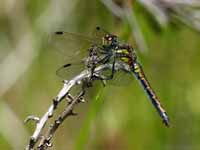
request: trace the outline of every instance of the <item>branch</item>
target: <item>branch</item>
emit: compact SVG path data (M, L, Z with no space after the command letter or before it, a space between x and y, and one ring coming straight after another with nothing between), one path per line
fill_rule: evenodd
M50 125L49 129L48 129L46 137L43 138L40 143L38 147L40 150L44 150L47 149L47 148L52 146L52 143L50 143L51 138L52 140L53 135L61 124L62 124L65 119L70 116L74 116L77 114L73 112L73 110L74 106L80 102L82 101L79 101L83 95L83 92L79 92L81 93L75 98L74 97L71 103L69 103L69 104L65 109L54 122L52 125Z
M80 93L76 98L73 98L70 94L70 89L78 84L83 83L87 80L91 78L91 73L90 71L86 69L72 79L68 81L65 80L64 83L63 87L53 101L53 103L42 117L41 119L38 119L38 117L29 116L27 120L35 120L36 122L36 128L34 132L29 141L29 143L27 147L26 146L26 150L33 150L35 146L36 143L40 140L39 148L42 150L46 148L47 147L51 146L50 141L54 133L58 128L63 121L69 116L74 114L73 111L74 105L78 103L76 102L81 99L84 93ZM54 124L50 127L47 134L47 138L44 138L41 134L42 130L45 126L46 122L52 117L54 112L59 104L67 95L67 99L71 99L71 101L69 104L59 117L55 120ZM94 70L95 75L97 76L101 76L101 73L106 69L110 69L112 68L112 64L105 64L98 67ZM115 67L116 71L121 69L123 70L130 71L129 67L127 64L120 62L116 62Z

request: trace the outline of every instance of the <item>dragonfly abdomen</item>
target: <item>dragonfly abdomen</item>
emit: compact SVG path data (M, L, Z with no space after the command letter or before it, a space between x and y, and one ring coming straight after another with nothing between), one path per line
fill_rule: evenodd
M140 64L136 63L135 62L133 67L134 68L132 68L135 75L140 82L149 98L159 114L163 120L164 124L167 126L169 126L169 120L167 115L166 112L161 105L161 104L158 98L153 90L150 85L146 77Z

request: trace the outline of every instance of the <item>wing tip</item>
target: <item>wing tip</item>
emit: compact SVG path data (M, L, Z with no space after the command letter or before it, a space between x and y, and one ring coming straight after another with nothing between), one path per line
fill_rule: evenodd
M65 33L62 31L57 31L55 32L54 33L54 34L59 35L63 35Z
M101 29L100 26L96 26L96 30L100 30Z
M63 69L64 68L71 66L70 62L69 64L67 64L63 65Z

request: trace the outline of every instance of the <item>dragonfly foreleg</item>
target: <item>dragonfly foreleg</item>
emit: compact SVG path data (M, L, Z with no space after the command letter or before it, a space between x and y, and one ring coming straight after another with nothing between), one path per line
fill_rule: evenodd
M110 76L107 77L107 80L109 80L113 79L115 71L115 56L112 64L112 68Z
M101 79L104 80L112 80L114 76L115 70L115 64L116 60L115 62L115 56L114 59L112 63L111 74L110 75L106 75L105 77L105 75L101 76Z

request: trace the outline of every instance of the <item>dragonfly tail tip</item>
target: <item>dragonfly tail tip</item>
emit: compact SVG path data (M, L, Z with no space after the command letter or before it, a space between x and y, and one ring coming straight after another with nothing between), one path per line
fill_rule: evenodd
M166 127L170 127L170 125L169 120L163 120L163 124L164 123Z

